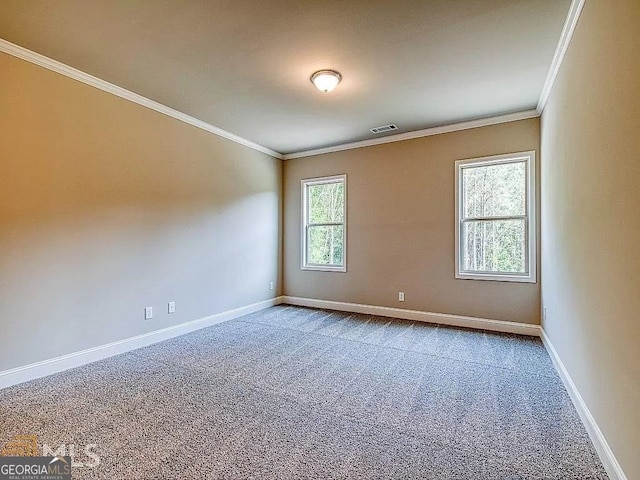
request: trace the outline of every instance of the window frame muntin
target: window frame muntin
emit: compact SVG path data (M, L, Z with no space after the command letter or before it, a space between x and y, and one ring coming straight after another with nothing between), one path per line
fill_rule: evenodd
M455 279L480 280L530 283L537 283L537 237L536 204L536 175L535 150L461 160L455 161ZM526 273L485 271L481 272L465 270L461 268L464 264L463 259L462 241L463 223L471 221L493 221L511 219L525 219L525 242L526 248L525 257ZM525 215L478 217L464 217L464 203L463 168L469 168L514 163L525 162Z
M333 272L345 273L347 270L347 174L338 174L329 176L309 178L301 180L301 204L302 208L301 235L301 270ZM331 183L343 183L344 196L343 213L343 222L326 222L315 224L309 224L309 210L307 190L307 186L322 185ZM307 262L308 252L308 228L311 226L343 226L343 260L342 265L333 265L313 264Z

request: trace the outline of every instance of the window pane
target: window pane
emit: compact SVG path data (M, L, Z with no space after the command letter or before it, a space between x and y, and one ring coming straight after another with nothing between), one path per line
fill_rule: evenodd
M344 228L341 224L340 226L308 226L308 242L307 263L319 265L343 265L344 237Z
M344 182L338 183L332 183L316 185L308 185L308 192L309 224L341 222L344 222Z
M511 220L474 221L464 222L462 229L463 267L465 271L515 273L525 273L525 220Z
M526 162L521 162L463 168L463 197L464 207L463 214L465 218L472 217L505 216L525 215L526 181Z

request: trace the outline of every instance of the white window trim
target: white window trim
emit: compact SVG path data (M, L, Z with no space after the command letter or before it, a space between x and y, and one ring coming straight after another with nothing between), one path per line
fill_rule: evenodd
M537 283L537 240L536 201L536 180L535 151L522 152L455 161L455 209L456 213L455 226L455 279L461 279ZM461 238L463 214L462 209L463 205L461 184L462 180L462 171L465 167L474 166L473 167L515 162L524 160L526 164L526 185L525 226L526 230L525 239L528 254L526 260L527 274L517 273L513 274L500 272L472 272L461 270L462 262Z
M347 178L346 174L332 176L304 179L301 182L302 217L301 226L301 268L302 270L336 272L347 272ZM342 182L344 186L344 202L343 231L343 264L338 266L311 264L307 264L307 232L308 206L306 190L308 186L330 183L337 183Z

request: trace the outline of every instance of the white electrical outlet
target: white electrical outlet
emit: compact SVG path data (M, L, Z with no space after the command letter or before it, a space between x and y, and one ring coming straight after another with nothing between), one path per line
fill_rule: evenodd
M175 313L175 302L173 301L169 302L168 303L168 313L170 314Z
M274 281L270 282L270 290L273 290L274 288L274 282L272 282Z
M404 292L399 292L398 295L398 299L400 302L404 302L405 300L405 296Z
M547 308L545 305L543 308L543 319L546 323L547 317Z
M152 318L153 316L153 307L149 306L150 307L145 307L145 320L148 320Z

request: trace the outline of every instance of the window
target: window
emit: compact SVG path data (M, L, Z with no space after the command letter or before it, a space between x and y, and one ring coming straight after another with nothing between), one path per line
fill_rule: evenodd
M302 180L302 212L303 217L302 248L302 269L346 272L346 174L328 177Z
M456 164L456 278L524 282L536 283L536 232L535 209L535 152L524 152L455 162Z

